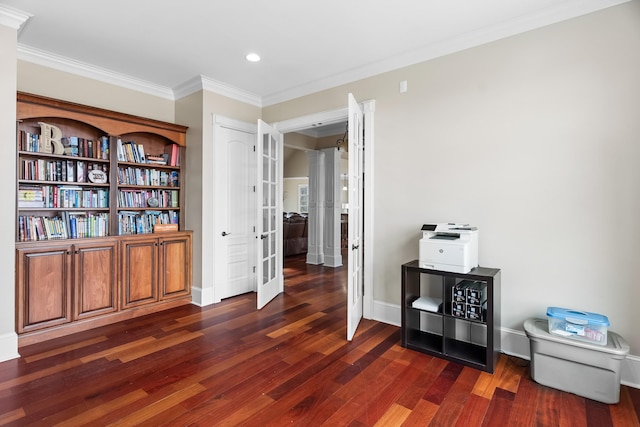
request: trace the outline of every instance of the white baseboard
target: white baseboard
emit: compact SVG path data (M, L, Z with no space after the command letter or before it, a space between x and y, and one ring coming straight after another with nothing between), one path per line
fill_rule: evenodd
M529 340L524 331L515 330L507 328L501 328L501 352L527 360L530 360L530 345ZM374 301L373 320L396 326L401 326L401 306L378 301ZM631 387L640 389L640 356L628 355L621 365L621 384Z
M215 301L214 291L213 288L206 288L204 289L200 287L192 287L191 292L192 290L192 304L202 307L210 305L221 301Z
M18 337L16 333L13 332L0 335L0 362L1 362L21 357L19 356L18 349Z
M324 266L329 267L336 268L342 266L343 264L342 256L340 254L335 256L325 254L324 261Z
M621 377L621 383L630 387L636 388L640 389L640 357L632 355L627 355L625 362L627 362L622 364Z
M374 300L373 307L373 315L372 319L380 322L393 325L399 327L401 326L401 310L400 306L393 304L386 303Z

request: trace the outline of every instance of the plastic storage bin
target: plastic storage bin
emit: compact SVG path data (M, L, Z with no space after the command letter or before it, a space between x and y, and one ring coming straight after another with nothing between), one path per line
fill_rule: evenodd
M575 339L602 345L607 345L607 331L610 324L607 316L599 314L556 307L548 307L547 311L548 323L548 329L551 333L565 337L570 337Z
M602 345L560 336L548 332L548 321L541 319L529 319L524 322L525 332L530 341L530 349L531 357L530 368L531 378L540 384L609 404L615 403L619 401L621 371L621 364L629 351L629 346L623 338L614 332L608 331L609 338L606 345Z

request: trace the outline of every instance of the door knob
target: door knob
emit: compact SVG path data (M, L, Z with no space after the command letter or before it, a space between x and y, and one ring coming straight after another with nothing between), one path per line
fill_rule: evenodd
M260 236L261 240L262 240L266 239L268 236L268 234L263 234Z
M223 237L231 234L232 233L228 233L224 231L223 230L222 235Z
M352 250L356 250L359 249L359 245L354 245L356 244L352 245Z

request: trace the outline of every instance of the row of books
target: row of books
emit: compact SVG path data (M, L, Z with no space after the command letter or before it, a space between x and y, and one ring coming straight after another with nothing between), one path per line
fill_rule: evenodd
M109 159L109 139L106 135L95 141L87 139L81 137L71 136L62 138L61 142L65 148L65 155L102 159Z
M118 180L119 184L134 185L159 186L164 186L179 187L179 175L178 171L167 171L152 169L125 167L127 168L121 167L118 170Z
M106 135L94 140L76 136L62 137L60 142L63 146L65 155L98 159L109 160L109 139ZM44 152L43 141L41 134L30 133L24 130L20 130L18 144L19 151L36 152Z
M101 237L108 236L108 228L109 222L107 213L94 214L90 213L77 213L61 212L59 216L52 217L40 216L18 216L18 240L22 242L29 241L52 240Z
M174 211L162 212L158 211L132 212L120 211L118 217L118 231L119 235L144 234L153 233L154 227L157 224L178 224L178 213Z
M63 160L29 159L22 159L20 163L19 179L39 181L49 181L78 182L80 183L89 182L89 173L93 170L99 170L105 172L104 176L108 176L108 165L83 161Z
M69 186L58 186L52 185L34 186L20 185L18 191L18 208L109 208L109 190L104 188L85 188Z
M128 141L124 142L118 137L117 146L117 155L118 161L123 162L146 164L153 164L175 166L180 166L180 150L178 144L168 144L164 149L164 153L146 153L143 144L139 144L133 141Z
M146 191L140 190L119 190L118 195L118 207L131 208L144 208L148 207L175 208L179 206L179 190L150 190ZM152 197L158 202L156 204L149 201Z

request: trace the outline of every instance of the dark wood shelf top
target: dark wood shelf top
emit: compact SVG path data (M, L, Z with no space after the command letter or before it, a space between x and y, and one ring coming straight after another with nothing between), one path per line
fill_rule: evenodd
M33 186L47 185L64 186L96 187L107 188L111 185L108 183L101 183L83 182L61 181L54 181L28 180L20 179L17 184L21 184Z
M26 156L41 158L47 158L51 159L64 160L83 161L90 162L103 163L107 164L111 161L109 159L105 159L89 157L79 156L73 156L31 151L19 150L18 154L23 157L28 157Z
M138 167L146 169L161 169L175 171L180 171L181 166L162 165L163 164L148 163L126 162L118 161L118 167L124 166L129 167Z

